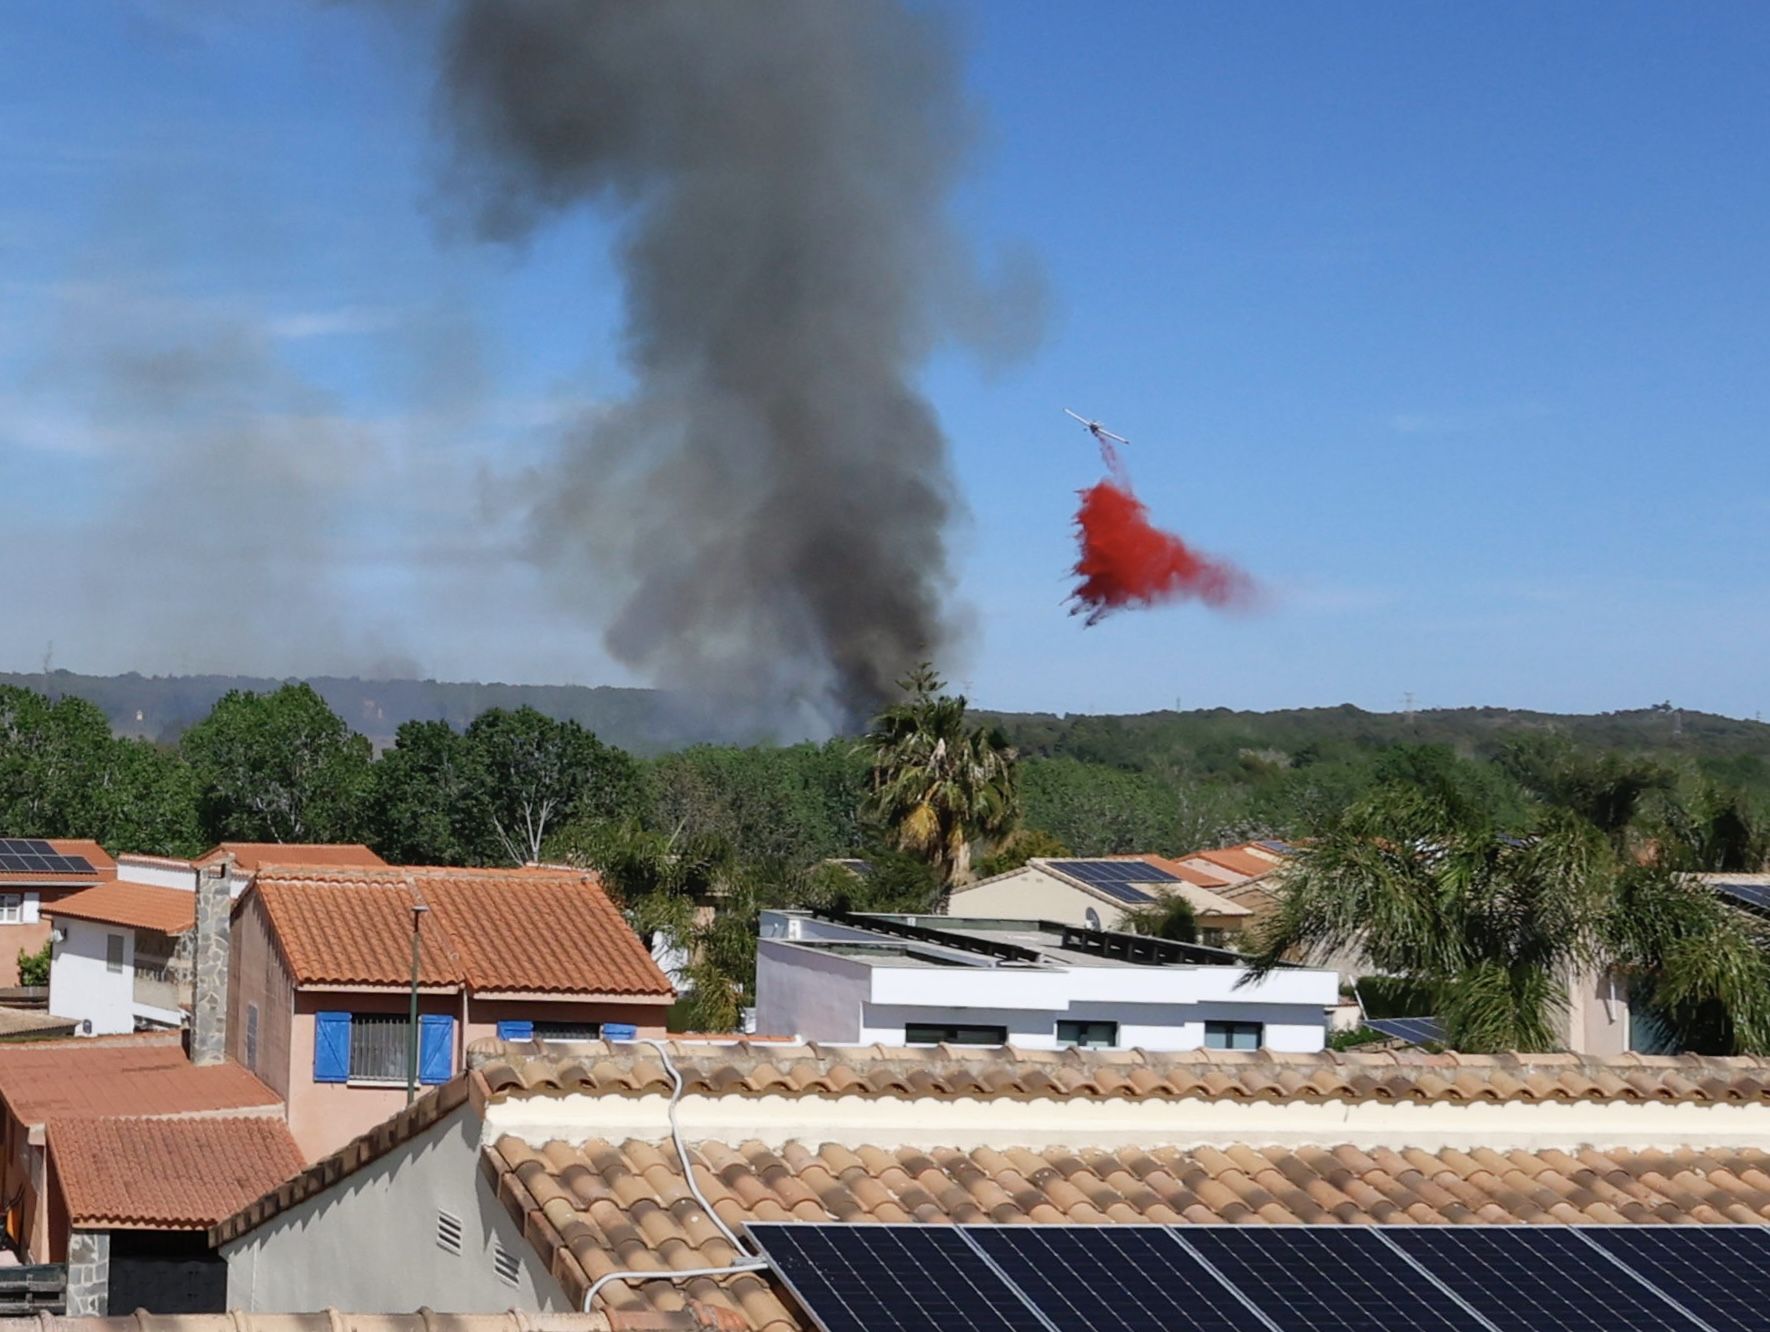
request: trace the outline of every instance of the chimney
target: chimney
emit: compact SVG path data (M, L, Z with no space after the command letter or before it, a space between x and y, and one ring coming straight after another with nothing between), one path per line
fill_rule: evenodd
M218 862L204 868L199 874L197 888L192 1029L190 1043L191 1062L197 1065L215 1065L225 1061L230 941L231 888L234 857L227 853Z

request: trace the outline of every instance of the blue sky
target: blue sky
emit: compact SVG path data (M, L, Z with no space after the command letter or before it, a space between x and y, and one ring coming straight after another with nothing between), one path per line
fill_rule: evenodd
M1506 705L1588 711L1672 701L1747 717L1769 705L1770 423L1770 117L1763 98L1770 15L1762 6L1627 4L957 4L949 7L983 127L954 211L985 254L1032 253L1052 290L1052 325L1036 353L1007 369L939 353L921 380L946 426L969 517L959 530L956 598L972 631L948 669L988 705L1073 711L1197 707ZM34 668L52 641L56 663L83 670L417 671L437 677L628 683L601 650L595 614L557 600L518 555L523 502L544 486L551 433L576 412L621 392L619 285L606 218L575 214L514 253L467 242L435 181L428 56L366 7L71 0L0 6L0 481L16 551L0 618L0 668ZM1270 593L1260 612L1225 616L1192 605L1120 616L1088 631L1063 613L1074 493L1099 471L1069 405L1132 437L1132 476L1158 520L1253 571Z

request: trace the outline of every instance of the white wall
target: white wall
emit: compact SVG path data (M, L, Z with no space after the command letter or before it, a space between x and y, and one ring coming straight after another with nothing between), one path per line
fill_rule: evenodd
M444 1313L523 1311L570 1312L570 1307L556 1281L542 1269L539 1256L498 1202L478 1163L480 1119L465 1105L428 1130L320 1194L286 1210L247 1235L220 1248L228 1266L228 1308L252 1312L293 1313L330 1307L364 1313L393 1312L428 1307ZM438 1212L444 1209L462 1222L462 1253L448 1252L437 1243ZM494 1245L521 1260L517 1283L507 1283L493 1269Z
M125 855L118 857L118 880L124 882L194 891L196 886L196 871L194 867L169 865L148 861L137 861Z
M822 955L768 938L758 940L755 1022L755 1034L781 1036L804 1035L808 1039L850 1044L861 1043L861 1013L871 985L864 965L831 955ZM892 1043L901 1043L901 1029Z
M55 1016L92 1022L92 1035L128 1033L134 1031L133 972L134 937L131 929L60 917L56 925L65 932L63 941L52 946L49 1009ZM107 971L107 935L120 934L124 939L123 968L119 974Z

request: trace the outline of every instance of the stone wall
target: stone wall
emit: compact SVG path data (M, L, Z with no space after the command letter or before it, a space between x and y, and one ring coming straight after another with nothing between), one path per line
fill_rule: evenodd
M231 855L199 876L197 891L191 1043L190 1047L192 1064L203 1065L220 1063L227 1057L227 1017L231 903L230 881L232 862Z
M108 1293L110 1246L110 1232L74 1230L69 1237L66 1311L69 1316L106 1316L108 1312Z

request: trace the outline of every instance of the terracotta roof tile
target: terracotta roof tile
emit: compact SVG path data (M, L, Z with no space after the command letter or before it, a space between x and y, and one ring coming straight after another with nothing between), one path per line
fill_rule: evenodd
M931 1150L790 1142L778 1150L755 1141L690 1144L696 1179L721 1219L736 1229L750 1221L797 1220L855 1223L1129 1224L1133 1223L1414 1224L1649 1222L1770 1223L1770 1152L1759 1150L1583 1153L1513 1151L1365 1153L1353 1148L1160 1147ZM506 1133L485 1149L485 1171L507 1204L520 1212L551 1271L568 1274L567 1294L581 1300L586 1280L629 1263L639 1267L717 1265L731 1260L731 1248L688 1196L671 1143L638 1141L532 1144ZM694 1297L744 1313L754 1327L784 1332L801 1326L777 1294L752 1275L695 1283ZM649 1284L605 1291L610 1310L680 1309L682 1290Z
M364 844L222 842L194 862L199 867L213 864L231 853L239 870L254 872L266 866L311 866L372 868L385 866L388 862Z
M1626 1100L1697 1104L1770 1103L1770 1059L1632 1056L1610 1061L1564 1054L1483 1056L1419 1050L1298 1054L1272 1052L1100 1050L1055 1051L959 1047L845 1047L736 1042L722 1045L672 1042L669 1049L690 1093L713 1095L956 1097L1142 1099L1214 1098L1271 1101L1401 1101L1476 1104ZM470 1049L470 1060L483 1076L491 1096L576 1093L637 1095L669 1091L669 1079L661 1063L646 1047L590 1042L562 1058L533 1045L478 1040Z
M0 1047L0 1095L20 1122L31 1126L53 1120L100 1117L185 1115L213 1111L281 1112L281 1100L267 1087L238 1064L191 1065L179 1044L156 1041L101 1042L86 1040Z
M45 914L127 926L170 934L182 933L194 928L196 894L190 891L158 886L113 881L82 889L42 905Z
M122 1118L50 1122L47 1132L49 1154L73 1224L204 1230L302 1169L303 1158L283 1119L271 1117L203 1117L158 1119Z
M467 986L474 991L667 997L673 992L668 980L592 875L577 871L526 869L499 870L398 867L365 870L274 867L259 873L254 886L298 984L406 985L410 978L411 905L420 900L430 908L423 922L422 984Z

